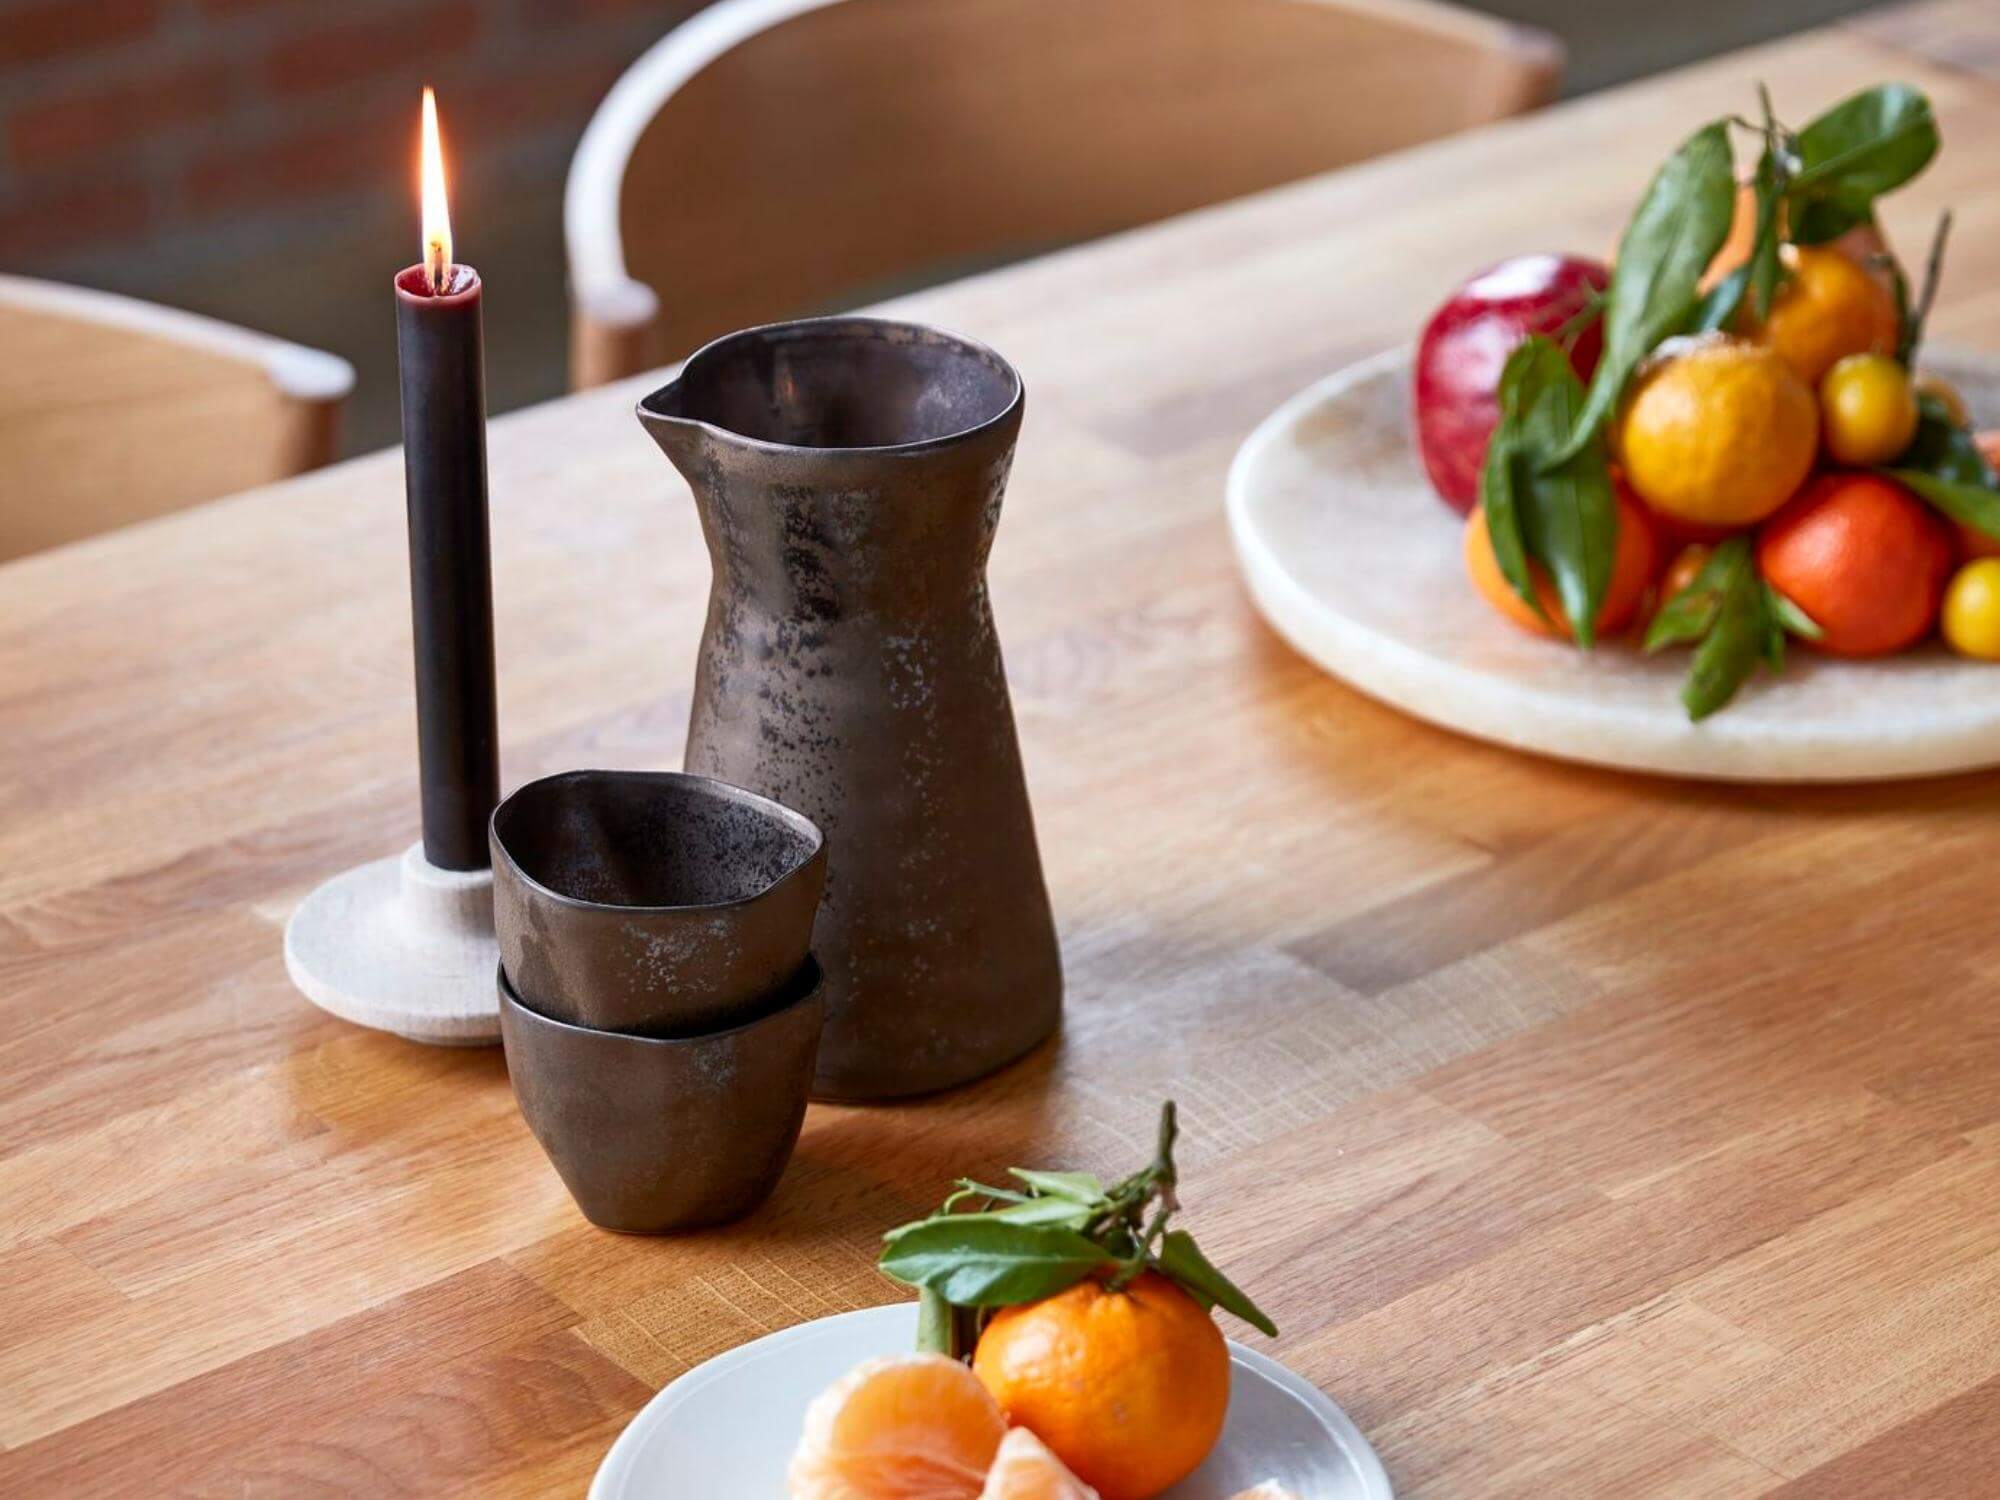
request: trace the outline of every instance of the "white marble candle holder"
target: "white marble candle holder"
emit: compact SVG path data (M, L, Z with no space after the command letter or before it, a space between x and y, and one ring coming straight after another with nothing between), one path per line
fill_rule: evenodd
M500 1039L496 985L498 947L494 933L491 870L449 871L428 863L419 842L400 855L356 867L316 888L299 906L285 928L285 960L291 980L310 1001L342 1019L426 1044L457 1046L496 1044Z

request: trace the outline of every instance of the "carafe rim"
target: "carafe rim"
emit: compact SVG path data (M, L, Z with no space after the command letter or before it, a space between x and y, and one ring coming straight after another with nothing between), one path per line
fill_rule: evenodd
M772 455L828 461L920 456L963 445L1018 422L1025 403L1025 385L1016 367L986 343L915 321L849 314L838 314L762 324L724 334L707 342L674 368L670 379L641 398L634 411L644 426L697 430L733 448ZM898 444L842 446L790 444L756 437L700 418L658 410L654 404L678 392L688 371L705 358L716 358L735 345L760 340L772 343L788 338L808 337L844 329L880 337L895 333L947 342L1003 371L1011 389L1002 408L972 425L933 437Z

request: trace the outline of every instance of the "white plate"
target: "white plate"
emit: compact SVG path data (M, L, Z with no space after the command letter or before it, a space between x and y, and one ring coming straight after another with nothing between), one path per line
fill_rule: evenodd
M1622 642L1588 653L1511 628L1476 594L1462 572L1460 519L1431 492L1411 438L1409 350L1387 353L1322 381L1289 401L1263 422L1238 452L1228 479L1228 515L1240 566L1258 609L1295 648L1333 674L1405 712L1482 739L1570 760L1680 776L1761 781L1848 781L1916 776L2000 765L2000 667L1958 659L1936 645L1876 662L1841 662L1796 649L1783 676L1754 678L1731 705L1698 725L1689 723L1677 695L1689 656L1681 650L1649 659ZM1976 412L2000 417L2000 370L1963 357L1925 361L1957 383Z
M914 1302L842 1314L780 1331L717 1356L669 1384L636 1415L608 1452L589 1490L589 1500L783 1500L785 1472L810 1400L865 1358L909 1350L916 1331ZM1326 1396L1275 1361L1231 1342L1231 1401L1223 1438L1199 1471L1167 1493L1171 1500L1222 1500L1266 1478L1279 1479L1305 1500L1391 1500L1391 1487L1376 1455L1354 1425Z

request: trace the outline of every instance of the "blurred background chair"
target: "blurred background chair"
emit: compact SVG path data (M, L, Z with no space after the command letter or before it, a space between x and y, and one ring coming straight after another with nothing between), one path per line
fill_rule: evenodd
M340 409L354 383L346 360L202 317L111 294L11 276L0 278L0 495L0 560L58 544L311 469L334 457Z
M1429 0L722 0L672 31L618 80L587 128L570 169L563 212L571 297L571 382L580 389L679 358L721 331L805 312L831 310L1221 201L1524 111L1555 96L1564 52L1551 35Z

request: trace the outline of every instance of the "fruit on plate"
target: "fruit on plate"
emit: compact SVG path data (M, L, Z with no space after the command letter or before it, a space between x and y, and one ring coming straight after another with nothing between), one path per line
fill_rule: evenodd
M1729 114L1698 127L1663 163L1634 207L1602 294L1561 326L1561 341L1533 328L1515 338L1492 392L1496 412L1461 548L1471 586L1511 623L1589 649L1644 613L1643 650L1690 649L1681 702L1693 721L1718 711L1759 671L1784 671L1791 640L1844 658L1886 655L1927 640L1938 627L1967 656L2000 655L2000 566L1951 572L1956 562L2000 561L2000 438L1975 435L1961 394L1916 366L1940 278L1951 216L1942 216L1916 285L1880 233L1876 203L1925 169L1941 144L1929 99L1909 85L1886 84L1859 92L1793 129L1763 95L1759 120ZM1441 494L1458 501L1426 423L1420 355L1418 423L1424 462ZM1569 345L1596 353L1586 376L1570 359Z
M1718 332L1666 342L1637 374L1614 428L1613 449L1627 482L1649 506L1671 519L1707 526L1735 527L1753 524L1775 511L1796 491L1814 464L1819 436L1819 410L1811 389L1769 348Z
M1552 580L1538 563L1531 568L1541 612L1531 609L1510 584L1500 568L1483 508L1475 508L1464 529L1463 552L1466 570L1476 590L1508 619L1525 630L1544 635L1560 634L1573 640L1574 632ZM1600 637L1621 631L1637 617L1654 577L1659 553L1653 519L1622 484L1614 492L1619 514L1616 545L1610 580L1595 624Z
M1850 257L1833 248L1786 245L1780 249L1780 263L1785 273L1775 292L1767 316L1760 321L1745 313L1742 323L1747 332L1780 355L1810 388L1842 357L1857 353L1895 354L1900 343L1901 321L1893 296Z
M1119 1289L1091 1279L1044 1300L997 1311L979 1339L972 1366L1012 1423L1028 1427L1044 1439L1076 1474L1108 1500L1145 1500L1177 1482L1200 1465L1220 1435L1229 1400L1229 1361L1225 1341L1206 1308L1164 1276L1147 1271Z
M1758 533L1757 566L1770 585L1794 604L1823 632L1815 644L1831 654L1854 657L1883 655L1903 649L1931 633L1952 563L1952 548L1943 523L1902 486L1872 474L1833 472L1818 476Z
M1828 455L1839 464L1859 467L1889 463L1906 450L1915 436L1920 416L1915 385L1905 367L1887 354L1859 353L1842 357L1827 372L1819 384L1822 435Z
M1941 629L1946 640L1959 654L1986 661L2000 660L2000 557L1978 557L1959 568L1947 588L1942 606Z
M1295 1494L1274 1480L1267 1480L1249 1489L1239 1492L1231 1500L1300 1500Z
M980 1500L1102 1500L1097 1492L1077 1478L1033 1432L1024 1427L1011 1428L1003 1440L980 1493Z
M1600 262L1572 256L1540 254L1516 257L1489 268L1455 291L1432 316L1421 335L1415 358L1414 403L1419 451L1436 493L1461 514L1471 511L1490 437L1499 417L1496 387L1509 354L1531 333L1557 337L1583 314L1609 281L1609 271ZM1569 345L1570 360L1580 377L1589 380L1603 346L1601 330L1593 320Z
M1075 1478L1108 1500L1148 1500L1199 1467L1221 1434L1229 1398L1229 1357L1212 1311L1219 1308L1272 1335L1276 1327L1171 1221L1179 1208L1175 1110L1170 1101L1162 1109L1156 1154L1150 1164L1108 1186L1090 1173L1015 1168L1004 1185L963 1178L937 1212L887 1234L881 1269L920 1290L919 1347L972 1362L966 1377L981 1383L1011 1425L1031 1431Z
M986 1388L962 1363L939 1354L913 1353L865 1361L812 1402L787 1477L791 1500L977 1500L1006 1431L1006 1420Z

